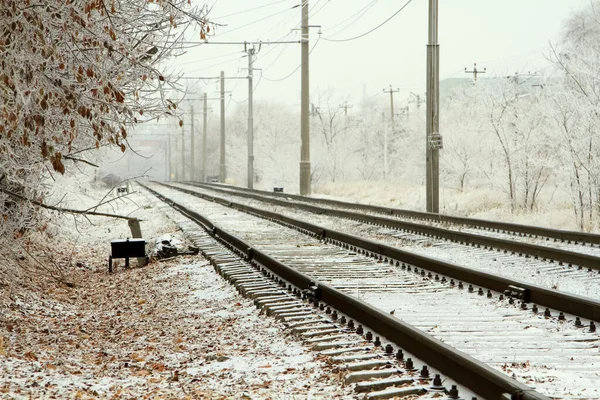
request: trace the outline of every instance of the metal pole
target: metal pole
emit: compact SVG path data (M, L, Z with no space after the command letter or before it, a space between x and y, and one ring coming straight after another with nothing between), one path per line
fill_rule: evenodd
M393 134L395 130L394 115L394 107L393 96L394 90L393 92L392 88L390 84L390 98L391 116L391 122L392 132Z
M196 173L195 168L195 140L194 135L195 137L194 126L194 109L192 104L190 108L191 115L191 119L190 138L191 138L190 159L191 166L190 167L190 180L192 181L196 181L195 177Z
M248 69L249 73L248 78L248 88L249 92L248 97L248 156L247 179L247 186L249 189L253 189L254 174L253 169L254 158L253 149L253 57L255 49L248 49Z
M206 169L206 159L207 131L207 93L204 93L203 100L204 100L203 121L202 149L202 157L200 177L202 183L206 181L205 177Z
M181 181L185 181L185 134L184 123L181 128L181 175L179 180Z
M383 173L383 177L386 178L388 169L388 136L387 127L384 121L384 138L383 159L383 166L384 170Z
M478 70L476 66L476 63L474 63L474 67L472 71L468 71L466 67L465 68L465 73L471 73L473 74L474 82L477 82L477 75L481 73L486 73L486 68L483 69L483 71Z
M427 98L426 141L426 186L427 212L439 213L439 148L433 144L432 137L439 135L439 55L438 32L438 0L429 0L429 43L427 46Z
M393 92L399 92L399 88L398 88L395 90L393 90L391 84L390 87L389 91L385 91L387 90L383 89L384 94L385 93L389 92L390 94L390 107L391 117L392 133L394 133L395 129L394 116Z
M169 160L170 144L170 140L168 136L167 137L164 144L165 144L164 153L164 165L165 181L169 181Z
M311 192L311 175L310 148L309 91L309 25L308 0L304 0L302 6L302 14L301 31L302 35L301 52L301 146L300 169L300 195L309 195Z
M173 171L174 173L174 177L175 181L179 181L180 179L180 171L177 164L175 160ZM174 146L175 152L176 154L178 152L180 139L178 135L174 135L175 142ZM178 159L177 154L174 158L174 159Z
M167 181L170 182L172 178L171 176L172 164L172 154L171 143L172 139L171 135L167 135L167 170L168 174L167 177Z
M226 179L226 170L225 147L225 86L224 71L221 71L220 74L221 85L220 102L220 150L219 173L219 182L225 183Z

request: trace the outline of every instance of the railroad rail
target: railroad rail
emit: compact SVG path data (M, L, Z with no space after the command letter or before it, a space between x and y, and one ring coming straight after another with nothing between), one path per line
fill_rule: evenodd
M552 309L567 313L590 320L590 327L595 326L594 321L600 321L600 302L592 299L546 288L526 282L471 269L406 251L371 240L329 229L273 212L253 207L196 191L162 183L161 185L242 211L293 226L305 232L346 247L352 250L391 260L421 268L427 271L502 293L509 293L518 292L517 296L526 304L533 303L546 308L545 314L550 315Z
M365 214L359 212L314 206L306 203L307 201L335 206L389 214L414 218L419 215L418 219L472 226L482 228L506 231L510 229L520 229L511 231L520 234L540 236L557 240L572 241L582 241L585 237L591 244L600 243L600 235L589 234L567 231L562 231L515 224L508 224L499 222L443 216L436 220L436 214L420 213L383 207L362 205L335 201L302 197L294 195L286 195L292 199L303 200L299 202L294 202L287 199L280 199L281 193L260 192L235 188L235 195L262 201L281 206L292 207L321 215L328 215L362 222L373 225L386 226L390 228L425 236L478 247L497 249L521 255L530 258L557 261L560 265L577 266L581 269L586 268L600 271L600 257L557 248L474 234L398 220L394 218ZM231 194L232 189L225 190L215 185L192 183L185 184L202 187L207 187L214 191Z
M223 188L240 192L259 194L263 196L296 200L335 207L352 209L389 215L395 215L412 219L454 224L505 232L513 232L519 235L526 235L549 238L561 241L585 243L600 245L600 235L591 233L564 230L482 219L454 216L388 207L336 200L310 197L287 193L271 192L228 185L219 183L184 182L191 185L208 187L214 190L220 190L224 192Z
M225 244L255 269L254 271L234 265L232 257L219 255L213 250L206 251L206 244L204 252L218 261L212 261L218 271L232 281L241 281L243 286L240 291L257 296L255 302L260 305L270 307L273 313L285 314L283 318L300 318L307 313L306 307L291 298L290 292L310 300L313 305L323 309L323 302L334 309L331 320L350 328L348 317L373 330L386 339L394 343L458 382L464 384L483 398L498 399L547 399L549 398L494 369L432 337L391 315L285 264L238 237L224 230L208 219L197 212L146 186L145 187L152 193L166 202L172 207L199 225L214 238ZM430 389L440 383L439 376L431 380L425 366L415 380ZM279 287L279 291L265 288L259 280L259 275L268 275ZM373 333L366 333L365 338L374 348L383 347L382 341L377 340L373 341ZM297 229L314 237L323 237L322 232L309 230L304 226ZM379 395L391 394L391 390L382 394L383 381L376 381ZM407 373L415 370L403 362L401 373ZM208 199L230 207L235 205L213 199ZM393 353L388 343L385 347L385 354ZM453 388L448 392L450 398L458 398L454 395ZM282 306L277 306L275 300L284 302ZM328 237L330 232L326 232L327 241L333 240ZM366 398L379 398L368 394ZM290 309L301 314L289 313ZM367 376L378 377L379 373ZM351 347L340 351L351 351ZM260 298L260 293L268 296ZM312 317L308 317L310 321L315 321ZM334 331L340 331L338 326Z

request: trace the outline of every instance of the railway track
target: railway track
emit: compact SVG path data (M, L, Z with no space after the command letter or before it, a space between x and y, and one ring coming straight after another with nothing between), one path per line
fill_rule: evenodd
M345 325L332 328L331 337L323 336L323 343L342 352L365 345L362 341L342 340L337 336L348 334L347 322L352 318L378 333L384 351L390 342L409 348L416 345L416 356L460 382L473 382L474 374L466 366L476 365L484 371L476 379L483 382L469 388L485 398L498 398L504 393L535 397L540 395L524 386L510 386L518 383L498 371L512 374L548 394L561 397L567 392L583 391L599 376L593 366L599 364L598 334L557 319L544 317L542 309L536 316L512 298L499 299L500 293L480 287L471 288L447 274L435 276L437 271L425 270L420 263L407 263L379 246L380 253L371 252L368 241L358 246L344 242L332 232L304 225L296 227L305 233L292 232L280 224L291 224L289 217L277 224L216 204L213 200L202 202L191 194L183 194L173 189L152 185L179 210L197 220L217 237L228 242L260 269L269 270L305 294L311 285L314 290L308 293L344 314ZM281 297L286 304L279 311L291 309L300 315L288 315L299 318L308 312L307 308L287 299L287 295L263 289L255 271L247 272L249 281L245 283L267 297ZM449 354L442 362L423 341L451 352L448 347L420 332L426 332L475 356L480 362L463 355ZM534 297L555 296L564 300L564 294L533 290ZM400 372L392 375L405 375L409 369L399 363ZM382 351L379 346L367 346L372 351ZM385 351L376 358L391 357ZM191 209L201 209L206 218ZM223 200L223 205L234 206L230 201ZM403 322L410 322L415 327L405 327ZM368 304L374 304L383 311L371 308ZM426 377L417 375L416 380L420 382ZM459 359L460 367L450 363ZM375 344L373 337L366 342ZM579 375L574 381L570 374ZM590 306L597 311L597 303ZM497 369L486 367L481 361Z
M458 225L454 225L454 230L425 225L414 228L417 224L413 223L407 228L405 221L397 221L394 217L371 215L364 215L359 212L319 207L305 204L309 199L300 202L278 199L264 193L248 193L247 189L241 190L194 184L200 191L210 189L209 193L222 193L231 201L239 201L254 207L268 207L279 212L284 206L288 215L296 214L298 218L312 221L317 224L351 232L359 236L370 236L397 248L408 248L412 251L430 257L436 257L483 271L515 278L553 289L558 289L591 298L600 299L600 274L597 270L576 265L584 259L587 264L594 265L600 262L600 251L594 243L584 243L577 245L569 238L563 243L552 240L553 248L539 244L551 241L549 237L538 237L535 244L519 242L518 238L529 241L534 239L528 236L526 232L496 233L491 238L489 230L464 228L472 231L467 234L458 231L459 237L455 236ZM599 235L585 234L593 241ZM539 248L543 248L545 257L540 256ZM569 249L560 249L560 245L569 246ZM341 219L352 222L340 224ZM190 185L176 185L190 189ZM527 231L532 231L534 227L527 227ZM585 254L587 250L597 254ZM541 228L539 234L548 230ZM566 232L562 231L563 236L569 237ZM577 233L573 233L573 237L577 237Z
M189 185L208 188L225 193L245 193L253 198L265 198L286 199L313 205L327 206L333 208L358 210L362 212L383 215L389 215L410 220L427 221L442 227L466 227L519 237L539 238L543 241L550 241L554 243L581 244L587 244L594 247L600 248L600 235L591 233L562 230L504 222L446 215L372 205L336 200L317 198L279 192L270 192L227 185L192 182L185 182Z

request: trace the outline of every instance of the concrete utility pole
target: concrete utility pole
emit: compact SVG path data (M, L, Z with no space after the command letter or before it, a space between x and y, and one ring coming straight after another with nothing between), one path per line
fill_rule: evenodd
M167 133L167 158L166 162L167 166L166 168L167 172L167 181L170 182L172 177L171 176L172 161L171 156L172 156L171 143L171 137L172 136Z
M226 171L225 148L225 84L224 71L220 71L220 86L221 90L220 97L220 150L219 173L219 183L225 183L226 177Z
M486 68L483 69L483 71L478 70L476 66L476 63L474 63L474 65L473 70L470 71L469 72L465 66L465 73L472 73L475 83L477 80L477 75L481 73L486 73Z
M185 181L185 133L184 124L182 124L181 129L181 137L182 141L181 146L181 175L179 180L181 181ZM183 116L182 119L183 121Z
M208 102L207 97L207 93L204 93L203 100L203 123L202 146L202 161L201 166L200 177L201 183L206 181L205 173L206 169L206 156L207 134L207 115L208 111L207 102Z
M247 186L249 189L253 189L254 174L253 169L254 160L253 145L254 136L253 131L253 59L255 52L255 48L247 49L248 59L248 88L249 92L248 97L248 153L247 182Z
M179 181L180 177L180 172L178 168L177 161L176 161L178 158L177 154L179 146L179 137L180 136L175 133L172 138L173 140L174 138L174 145L172 155L172 169L173 177L174 181Z
M426 197L427 201L426 208L428 212L439 213L439 150L441 147L441 136L439 133L439 55L438 32L438 0L429 0L429 42L427 46L427 79L426 130Z
M196 173L195 168L195 140L194 135L195 137L194 126L194 108L192 104L190 107L191 120L190 131L190 138L191 142L190 151L190 180L195 182L195 177Z
M301 36L302 40L301 45L301 144L300 167L300 195L309 195L311 192L311 174L310 151L310 118L309 85L309 11L308 0L306 0L302 3L301 12L302 17L301 26Z
M390 102L391 118L391 122L392 132L396 131L395 130L394 114L394 110L393 93L395 92L399 92L399 87L395 90L393 90L391 85L390 84L390 89L386 91L384 88L383 91L385 93L390 93Z
M386 178L388 169L389 169L388 162L388 133L387 126L384 122L383 129L384 136L383 147L383 177Z

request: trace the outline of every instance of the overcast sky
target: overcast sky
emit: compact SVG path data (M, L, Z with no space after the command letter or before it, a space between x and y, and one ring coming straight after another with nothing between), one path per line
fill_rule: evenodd
M348 104L359 103L364 96L371 98L384 97L382 90L390 85L400 89L398 104L411 93L425 93L425 68L428 31L428 0L413 0L395 17L375 31L359 39L342 42L329 41L355 37L376 27L405 5L408 0L310 0L310 25L321 25L311 29L310 83L314 101L316 91L331 88L336 98L347 98ZM471 69L476 61L479 70L486 67L488 76L544 71L548 67L544 55L548 53L549 41L557 41L564 19L574 11L589 4L591 0L507 0L497 1L467 0L440 0L439 20L440 78L465 77L464 67ZM300 40L300 32L293 29L299 27L301 15L299 0L209 0L212 7L209 17L217 23L227 25L215 28L217 34L208 41L257 41ZM300 44L282 45L263 45L256 57L254 66L263 70L255 72L254 100L278 100L293 106L300 106L300 69L284 80L272 82L287 76L300 65ZM194 47L174 62L175 68L189 77L217 76L222 69L226 76L246 76L248 62L242 45L214 45ZM226 81L227 90L232 90L229 105L245 104L248 86L245 80ZM188 85L196 92L206 90L210 96L217 96L217 82L188 80ZM200 40L195 34L193 40Z

